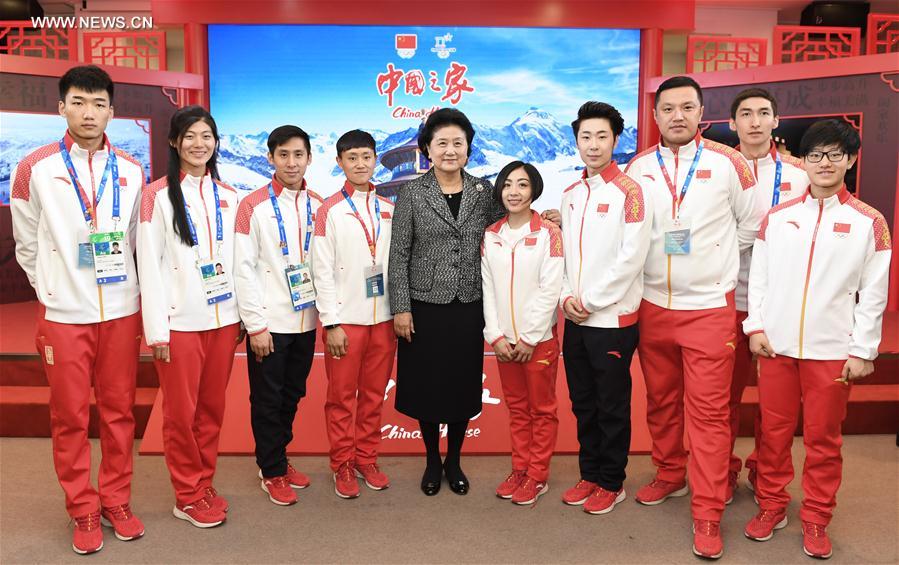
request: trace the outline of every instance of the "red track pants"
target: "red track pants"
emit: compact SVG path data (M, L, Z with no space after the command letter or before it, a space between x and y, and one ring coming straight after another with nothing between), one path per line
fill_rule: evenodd
M737 311L736 322L736 342L735 359L730 402L731 448L730 465L729 472L734 473L739 473L743 466L741 459L734 452L734 446L739 433L740 413L740 407L744 390L752 374L756 372L757 365L749 348L749 339L743 332L742 323L748 316L747 312ZM760 412L756 410L756 416L754 426L755 446L752 452L746 459L746 469L756 468L757 455L760 435Z
M324 407L329 444L330 467L335 471L344 463L349 461L361 465L376 463L381 432L381 414L386 387L393 367L397 342L393 327L393 320L373 325L342 325L349 343L347 354L337 360L325 351L325 367L328 378L327 399ZM327 341L327 332L323 332L323 341ZM353 406L355 402L355 423Z
M189 504L204 496L204 489L212 485L216 467L220 431L225 411L226 389L232 368L240 324L233 324L218 329L194 332L170 331L170 362L155 361L163 396L163 434L165 458L178 505Z
M550 462L556 443L558 427L557 406L555 389L559 356L558 340L555 336L536 345L529 363L501 362L497 363L505 400L509 410L512 459L512 469L526 471L529 477L542 483L548 479Z
M54 465L60 484L64 491L67 510L70 516L79 517L99 509L129 503L133 467L132 452L135 422L132 411L135 399L137 366L141 335L141 320L139 312L130 316L92 324L66 324L40 320L37 327L36 344L41 356L50 387L50 410ZM99 417L102 460L100 464L97 490L91 484L91 448L88 439L91 387L92 383Z

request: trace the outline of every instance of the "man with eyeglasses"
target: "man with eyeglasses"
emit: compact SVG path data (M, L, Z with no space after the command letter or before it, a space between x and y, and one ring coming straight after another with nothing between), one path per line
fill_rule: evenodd
M755 243L749 282L749 314L743 325L753 353L759 356L759 404L762 415L756 493L760 509L743 531L751 540L766 541L787 524L786 510L791 497L786 490L793 477L791 449L801 405L806 456L802 483L804 495L800 512L804 553L823 560L832 556L832 546L825 530L831 519L842 471L841 432L852 382L872 374L881 336L882 320L887 301L891 243L887 223L878 211L849 194L844 181L846 173L856 162L861 143L858 133L845 122L831 119L814 123L804 134L799 147L812 185L803 196L772 208L763 222Z

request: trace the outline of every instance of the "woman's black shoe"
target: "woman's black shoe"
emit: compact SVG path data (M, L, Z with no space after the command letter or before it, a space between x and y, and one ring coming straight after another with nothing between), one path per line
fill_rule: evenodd
M452 492L459 495L464 495L468 493L470 486L468 479L462 471L460 467L456 466L444 466L444 472Z
M421 481L421 491L427 496L433 496L439 493L441 486L442 478L439 466L438 468L427 467L426 468Z

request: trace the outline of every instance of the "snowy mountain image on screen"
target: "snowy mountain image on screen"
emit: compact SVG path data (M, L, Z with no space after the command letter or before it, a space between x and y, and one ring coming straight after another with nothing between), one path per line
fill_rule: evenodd
M543 176L545 188L544 196L535 204L535 208L543 209L558 206L561 191L577 179L583 166L578 154L571 126L561 122L548 112L532 108L507 125L493 126L474 124L476 133L470 158L466 168L469 173L492 180L503 166L512 161L519 160L534 164ZM221 138L219 168L223 181L243 191L248 191L262 186L270 180L273 170L266 157L268 131L249 134L223 134ZM307 169L305 177L309 187L326 197L340 189L343 176L335 161L335 144L339 134L333 132L326 134L310 133L313 160ZM410 127L391 133L380 130L366 130L375 138L378 156L417 138L418 127ZM628 126L620 137L614 158L623 165L636 153L636 129ZM379 163L372 181L377 184L389 181L394 173Z
M64 118L58 115L9 112L0 112L0 172L0 204L9 204L11 174L21 159L39 147L49 143L58 142L66 130L66 123ZM150 120L139 120L128 118L114 118L108 125L106 132L112 144L130 154L143 164L148 183L150 181ZM160 170L166 167L162 164Z

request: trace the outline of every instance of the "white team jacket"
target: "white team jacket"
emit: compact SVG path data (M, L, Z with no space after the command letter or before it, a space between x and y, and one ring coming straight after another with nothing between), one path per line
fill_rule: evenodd
M173 209L168 196L167 178L163 177L149 185L143 194L137 240L139 269L141 280L142 315L147 345L168 344L170 331L202 331L215 329L239 322L236 296L209 306L205 297L194 248L183 243L173 230ZM218 181L222 217L223 241L221 251L217 255L215 200L212 181L208 174L201 178L182 173L181 187L196 230L200 258L206 260L215 255L223 264L225 273L233 275L234 229L238 203L237 191Z
M294 311L284 271L287 263L280 247L280 234L267 184L244 197L238 208L235 241L235 281L240 315L249 334L254 335L266 330L276 333L299 333L314 330L319 319L315 307ZM271 182L278 204L287 239L290 265L311 261L315 215L323 201L319 195L307 188L304 180L302 190L285 189L274 177ZM303 246L308 232L310 238L309 254L304 253ZM307 202L311 206L312 218L307 218Z
M734 149L698 136L674 153L662 145L654 146L634 157L624 172L640 183L653 214L650 250L644 268L644 299L658 306L675 310L700 310L727 306L727 294L735 289L739 267L739 250L751 247L756 236L763 214L755 205L755 179L749 166L741 154ZM675 217L677 200L700 141L705 144L687 193L680 207L680 217L691 222L692 241L690 255L665 254L664 223ZM657 146L675 189L676 195L668 188L656 156Z
M764 215L772 207L774 192L774 183L776 168L775 156L776 152L776 147L772 141L769 153L759 159L747 159L752 169L757 182L755 192L757 205ZM783 203L803 195L809 186L809 180L802 164L802 160L791 156L782 155L781 188L779 202ZM736 309L743 312L748 310L748 282L752 251L751 247L740 251L740 266L735 294ZM741 147L737 146L737 152Z
M316 303L321 323L326 326L336 324L372 325L392 319L389 304L387 286L387 272L394 205L389 199L377 196L373 184L368 192L356 191L347 183L343 186L352 200L375 246L375 261L383 267L384 296L367 298L365 282L365 268L372 266L372 258L362 225L339 190L324 201L316 214L313 258L313 270L316 293ZM376 215L376 201L381 215ZM376 235L380 224L380 236Z
M825 199L816 199L808 192L802 197L776 206L767 214L755 243L749 283L749 316L743 323L744 332L748 335L764 331L777 354L802 359L837 360L850 356L871 360L877 356L887 298L891 245L889 230L884 218L877 210L851 196L844 187L839 193Z
M120 188L120 220L116 226L112 218L113 188L111 173L95 213L98 232L117 230L126 232L123 252L126 260L127 280L98 286L93 268L79 268L79 244L88 242L90 232L60 151L58 141L39 148L24 158L12 173L10 181L11 193L10 203L17 260L25 272L40 301L46 308L46 319L53 322L75 324L97 323L134 314L140 308L138 279L133 257L140 194L144 181L143 168L138 161L105 139L102 149L90 153L78 146L66 131L64 139L83 190L82 197L85 203L94 202L111 147L117 157Z
M558 227L542 220L533 210L528 233L519 238L512 237L507 217L486 228L481 248L481 268L485 327L484 332L485 340L492 345L504 336L512 346L520 341L532 346L552 338L564 270L562 235Z
M588 178L585 171L582 179L565 189L562 195L561 209L565 255L565 272L561 302L563 306L568 299L577 298L590 315L582 325L592 327L617 328L629 326L637 322L637 313L643 294L643 269L649 248L652 223L652 211L647 211L642 189L638 183L622 173L614 161L598 175Z

